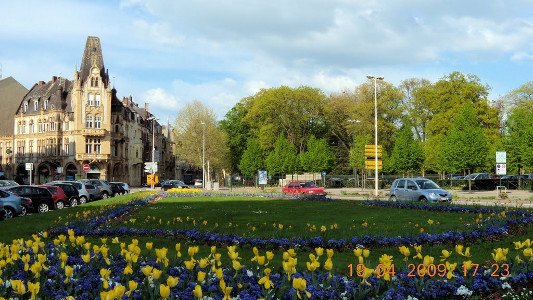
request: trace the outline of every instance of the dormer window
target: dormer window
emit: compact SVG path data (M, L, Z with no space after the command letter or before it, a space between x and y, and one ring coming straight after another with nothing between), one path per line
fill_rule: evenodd
M34 100L34 104L33 102L34 106L34 111L38 111L38 100Z
M45 111L46 109L47 111L48 105L49 100L47 98L44 102L43 106Z
M28 108L28 102L24 102L23 107L23 111L24 113L27 112Z
M97 77L91 77L91 87L98 87L98 81L99 81Z

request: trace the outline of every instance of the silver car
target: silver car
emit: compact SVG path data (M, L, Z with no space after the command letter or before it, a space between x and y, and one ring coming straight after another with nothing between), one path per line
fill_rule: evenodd
M390 201L402 201L447 202L452 202L452 197L451 193L439 187L436 183L429 179L425 178L401 178L395 180L391 186L390 195Z
M21 201L21 197L17 196L12 193L2 190L0 190L0 205L4 205L4 211L5 209L4 216L5 219L9 219L21 214L22 214L23 210L22 204Z
M128 184L124 182L109 182L112 183L117 184L123 187L127 194L128 193L130 192L130 188Z
M67 181L53 181L50 183L67 183L72 185L78 190L79 196L79 204L83 204L90 201L91 199L90 194L86 187L86 184L82 182L76 181L71 181L65 180Z
M95 179L80 179L79 182L83 182L84 183L93 185L100 189L102 193L102 198L106 199L113 195L113 192L110 185L109 185L107 181L103 180Z

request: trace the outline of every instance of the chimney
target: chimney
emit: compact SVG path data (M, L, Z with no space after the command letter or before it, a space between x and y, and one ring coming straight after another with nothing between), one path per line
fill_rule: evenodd
M129 106L129 101L128 97L123 97L122 103L126 106Z
M52 81L54 84L57 80L57 76L52 76Z
M38 85L39 83L39 87L40 86L44 85L46 83L43 81L39 81Z

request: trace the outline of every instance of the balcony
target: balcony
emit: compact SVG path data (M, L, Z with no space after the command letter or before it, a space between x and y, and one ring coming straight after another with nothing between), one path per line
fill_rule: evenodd
M83 129L82 128L81 132L83 135L94 136L104 136L107 134L107 130L105 129L104 129L87 128Z
M98 154L92 153L88 154L86 153L82 153L80 154L76 154L76 160L80 161L84 160L95 161L109 160L110 158L110 154Z

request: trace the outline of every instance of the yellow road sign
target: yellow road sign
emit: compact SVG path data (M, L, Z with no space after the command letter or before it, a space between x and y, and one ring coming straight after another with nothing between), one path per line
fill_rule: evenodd
M373 160L366 160L365 163L365 169L374 170L375 170L375 161ZM378 160L378 170L382 170L382 161L380 160Z
M376 153L375 152L375 145L365 145L365 157L370 158L374 158ZM378 151L377 156L378 158L382 157L382 146L378 144L377 153Z
M157 184L159 182L158 177L158 175L157 174L151 175L152 174L148 175L147 176L147 184L149 185L153 184Z

